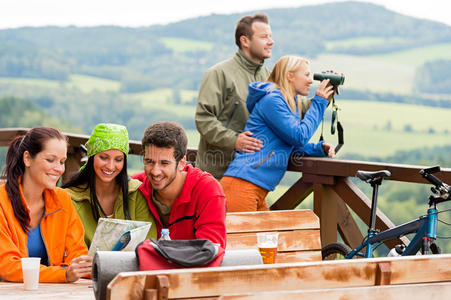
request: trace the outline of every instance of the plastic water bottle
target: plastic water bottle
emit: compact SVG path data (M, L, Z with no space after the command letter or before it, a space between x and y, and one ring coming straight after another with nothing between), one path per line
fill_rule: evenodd
M161 236L159 240L171 240L171 239L169 235L169 229L165 228L164 227L161 231Z

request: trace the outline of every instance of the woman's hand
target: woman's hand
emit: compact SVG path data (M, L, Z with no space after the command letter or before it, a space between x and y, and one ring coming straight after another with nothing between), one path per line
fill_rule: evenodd
M333 158L335 155L335 148L330 144L324 142L323 144L322 142L322 148L325 154L329 155L327 156Z
M72 260L71 264L68 267L66 273L66 279L68 282L72 282L76 281L81 277L90 274L93 260L93 257L87 255L83 255Z
M328 100L330 102L335 91L334 92L334 88L330 83L329 85L330 80L328 79L324 79L326 80L321 81L316 92L316 95Z

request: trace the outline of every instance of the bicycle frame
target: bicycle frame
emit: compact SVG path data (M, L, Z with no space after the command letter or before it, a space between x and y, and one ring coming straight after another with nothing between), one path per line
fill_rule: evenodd
M438 216L437 215L438 212L435 203L428 208L427 215L420 217L416 220L411 221L379 233L370 230L368 234L368 238L360 245L349 253L346 257L348 259L352 258L357 255L362 257L369 258L373 257L374 244L378 243L412 233L416 233L412 240L402 254L401 256L414 255L419 251L423 244L426 238L428 248L430 244L430 241L436 239L436 232ZM365 254L359 252L366 247Z

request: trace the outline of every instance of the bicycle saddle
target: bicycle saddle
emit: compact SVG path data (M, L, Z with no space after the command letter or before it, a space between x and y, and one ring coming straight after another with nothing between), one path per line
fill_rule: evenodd
M365 171L360 170L356 172L356 177L366 182L368 182L379 178L381 179L391 177L391 175L390 171L386 170L374 171L375 172Z

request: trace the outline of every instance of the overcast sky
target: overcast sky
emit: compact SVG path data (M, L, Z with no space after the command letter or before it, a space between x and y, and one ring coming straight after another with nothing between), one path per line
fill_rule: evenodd
M164 24L180 20L214 13L219 14L224 14L279 7L295 7L341 0L322 1L302 0L260 0L256 1L238 0L196 0L0 0L0 28L15 28L25 26L39 26L52 25L65 26L69 25L84 26L109 25L130 26L146 26L156 24ZM411 16L438 21L451 26L451 0L367 0L370 2L382 5L391 10Z

